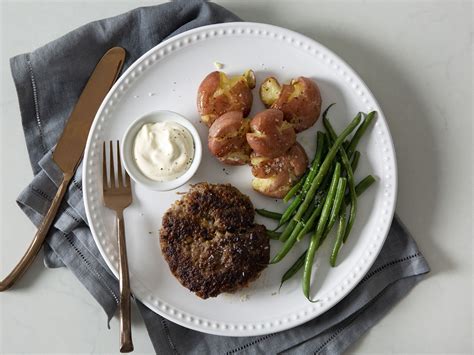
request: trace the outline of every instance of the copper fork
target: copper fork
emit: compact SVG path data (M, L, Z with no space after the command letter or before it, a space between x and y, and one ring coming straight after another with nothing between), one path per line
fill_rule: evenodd
M107 165L106 142L103 143L103 166L102 170L103 182L103 200L106 207L115 211L116 215L117 231L119 255L119 264L120 308L120 352L129 352L133 351L133 345L131 333L131 294L125 236L125 230L123 214L124 209L130 205L132 201L131 183L130 178L126 171L123 171L121 162L119 141L116 142L116 149L117 165L114 164L114 143L110 141L109 157ZM109 180L108 177L107 170L109 170ZM115 174L115 169L117 172L117 177Z

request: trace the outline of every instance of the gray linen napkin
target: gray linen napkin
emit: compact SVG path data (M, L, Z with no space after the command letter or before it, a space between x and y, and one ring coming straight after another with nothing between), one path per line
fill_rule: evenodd
M19 196L17 202L34 224L38 225L46 212L57 189L60 174L52 158L51 152L78 97L95 65L106 50L117 45L125 48L128 54L125 69L145 52L166 38L193 28L218 22L239 21L238 17L218 5L197 0L191 1L182 0L162 5L136 9L125 14L85 25L30 53L20 55L11 59L11 68L17 91L27 146L35 178ZM138 302L155 350L161 353L200 354L223 353L269 354L274 353L301 353L340 354L372 326L418 283L429 267L413 239L395 217L386 242L377 260L363 280L346 298L320 317L291 330L259 337L237 338L213 336L187 329L166 320ZM81 169L79 168L61 206L57 217L46 241L44 261L47 267L68 267L101 305L110 320L118 307L118 282L108 269L95 244L87 224L82 197Z

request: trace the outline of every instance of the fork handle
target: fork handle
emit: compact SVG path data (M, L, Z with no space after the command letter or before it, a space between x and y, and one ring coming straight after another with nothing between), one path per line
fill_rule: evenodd
M21 277L32 263L40 250L57 213L59 207L69 184L72 178L73 174L64 173L62 181L54 198L29 247L19 262L5 279L0 282L0 292L7 290Z
M133 351L134 348L132 340L131 329L131 295L127 254L125 236L125 229L123 215L123 211L118 211L117 214L118 238L119 258L119 276L120 298L120 352L124 353Z

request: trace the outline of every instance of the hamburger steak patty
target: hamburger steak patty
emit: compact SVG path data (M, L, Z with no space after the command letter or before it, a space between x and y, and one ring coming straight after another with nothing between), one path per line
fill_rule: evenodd
M230 184L210 184L203 182L192 186L188 193L172 205L164 215L160 235L160 243L162 252L173 274L180 282L184 286L202 298L215 297L223 292L232 292L247 286L250 282L256 279L269 261L270 246L265 230L265 226L254 224L254 209L250 199Z

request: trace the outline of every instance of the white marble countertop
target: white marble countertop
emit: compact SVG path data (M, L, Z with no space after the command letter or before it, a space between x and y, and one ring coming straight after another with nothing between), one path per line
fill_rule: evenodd
M473 353L473 322L472 165L472 1L371 1L367 0L313 1L228 0L218 2L248 21L265 22L290 28L313 38L335 51L358 72L380 102L389 123L396 147L399 169L399 190L397 211L414 236L433 269L426 280L422 282L356 344L350 348L350 353ZM13 1L1 1L0 69L1 73L0 113L0 275L4 275L22 255L35 230L15 204L15 198L32 177L23 137L16 95L9 71L8 58L16 54L29 51L89 21L117 14L139 5L151 5L157 1L65 1ZM0 295L0 353L101 353L118 351L118 322L114 318L109 331L106 325L106 316L98 305L71 273L64 269L46 270L39 257L26 275L13 290ZM143 323L137 315L132 323L136 353L149 353L153 351Z

